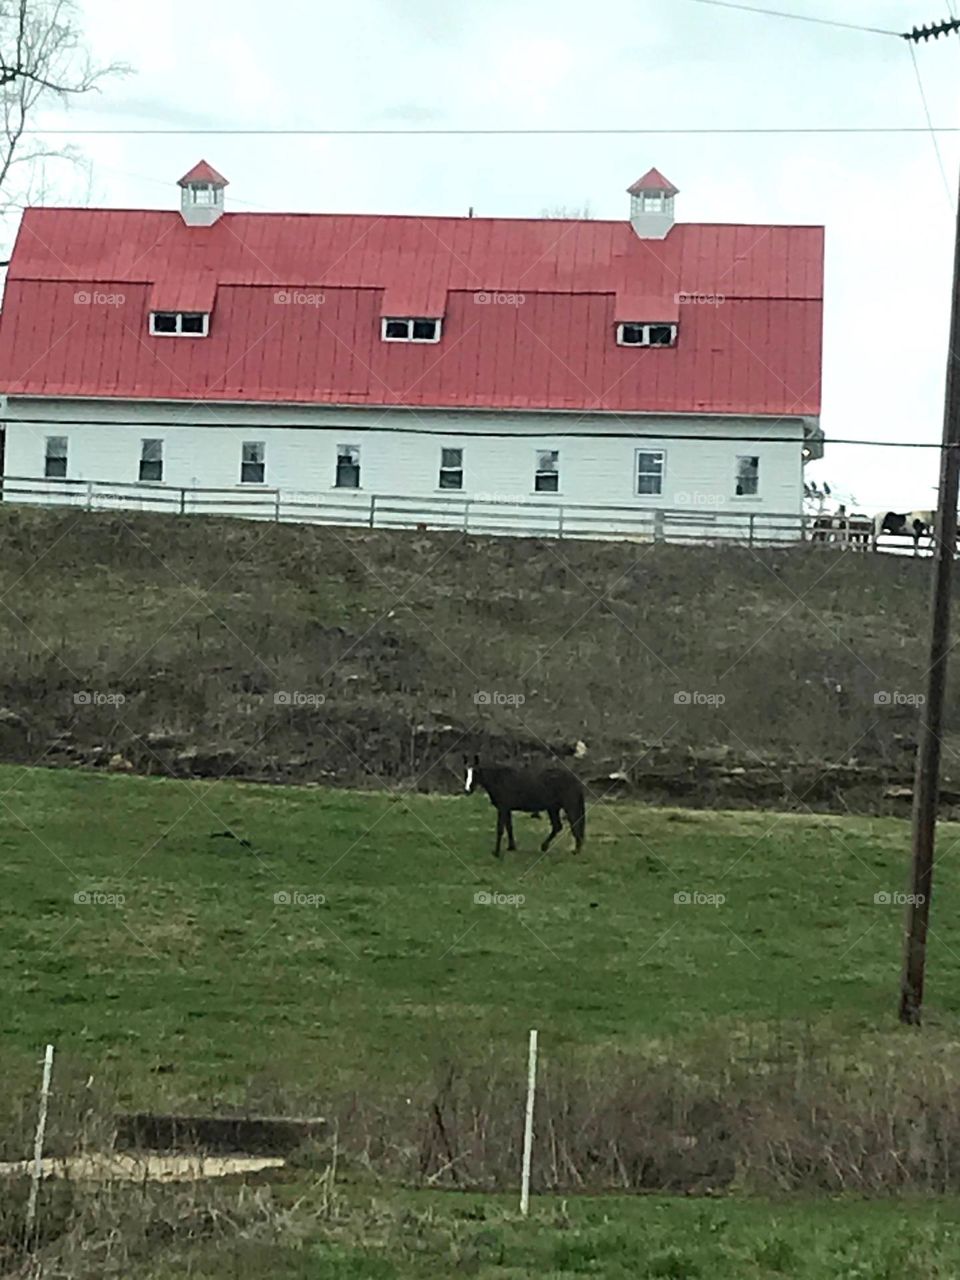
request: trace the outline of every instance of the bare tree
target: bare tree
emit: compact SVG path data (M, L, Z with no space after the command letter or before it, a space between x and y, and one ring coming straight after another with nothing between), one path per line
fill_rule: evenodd
M542 209L540 214L541 218L556 219L583 220L593 220L593 214L589 202L585 202L581 207L562 205L557 205Z
M55 98L65 103L75 96L96 91L104 78L130 71L123 63L100 66L92 62L80 31L80 15L75 0L0 0L0 212L25 202L31 197L38 173L42 184L44 161L55 159L73 161L80 159L71 147L56 149L34 136L30 125L40 109Z

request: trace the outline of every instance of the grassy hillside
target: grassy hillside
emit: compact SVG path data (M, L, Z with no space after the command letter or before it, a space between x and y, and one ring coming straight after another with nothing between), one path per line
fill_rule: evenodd
M805 547L773 551L469 538L454 534L338 530L239 521L0 509L0 758L25 762L83 763L162 774L250 777L452 790L464 749L510 755L565 754L581 739L590 747L584 766L596 791L611 773L622 772L649 794L746 803L830 803L849 761L874 769L865 786L875 800L895 775L909 776L916 694L922 693L930 566L926 562ZM950 774L958 759L951 736L945 759ZM952 699L947 728L956 735L960 722Z

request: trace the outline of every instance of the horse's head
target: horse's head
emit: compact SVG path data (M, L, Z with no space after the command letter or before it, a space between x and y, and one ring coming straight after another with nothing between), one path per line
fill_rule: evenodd
M466 756L463 757L463 762L465 773L465 790L466 794L470 794L474 791L478 781L478 776L480 765L478 756L474 755L472 761Z

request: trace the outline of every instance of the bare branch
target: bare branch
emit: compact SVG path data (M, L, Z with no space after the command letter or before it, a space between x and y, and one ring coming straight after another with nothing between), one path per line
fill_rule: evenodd
M121 64L94 65L83 42L76 0L0 0L0 212L15 206L31 191L32 177L24 184L13 181L14 168L26 166L28 171L50 159L75 164L80 157L72 148L59 148L35 142L27 154L20 150L28 122L49 100L57 98L66 103L76 96L99 90L100 82L109 77L128 73L129 68Z

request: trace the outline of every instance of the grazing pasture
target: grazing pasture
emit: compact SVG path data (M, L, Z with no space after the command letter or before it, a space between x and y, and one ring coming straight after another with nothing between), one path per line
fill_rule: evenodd
M899 820L646 809L629 804L588 809L589 843L578 859L564 837L541 856L542 822L517 815L518 852L500 863L490 856L491 808L485 796L432 797L109 776L0 768L5 818L0 861L8 943L0 957L7 1000L2 1063L6 1078L33 1091L38 1051L49 1038L81 1074L116 1079L123 1101L133 1107L309 1104L340 1087L415 1086L446 1053L465 1063L480 1061L490 1048L522 1065L527 1028L539 1027L544 1054L603 1055L656 1044L680 1055L706 1039L734 1046L819 1035L842 1047L882 1034L894 1039L902 908L890 900L904 885L908 826ZM933 916L928 1000L930 1022L952 1029L959 1011L960 827L944 824Z
M944 823L923 1041L894 1022L907 826L898 820L648 809L629 804L590 807L588 844L577 858L562 839L542 856L543 822L517 815L518 852L501 862L490 856L490 805L482 795L446 797L141 778L3 767L2 887L8 945L0 956L7 1011L1 1052L3 1156L25 1156L35 1110L38 1055L48 1038L58 1046L48 1148L53 1154L108 1134L115 1109L360 1116L342 1131L333 1185L330 1145L305 1152L269 1184L44 1189L44 1258L70 1279L220 1277L226 1257L236 1276L430 1277L462 1272L482 1278L604 1276L826 1277L958 1274L958 1200L903 1195L956 1189L944 1146L952 1141L960 960L955 928L960 898L960 826ZM530 1222L517 1221L515 1196L398 1190L416 1174L431 1099L456 1120L480 1098L483 1126L508 1136L463 1170L466 1188L514 1186L527 1029L540 1028L544 1100L535 1147L534 1193L546 1186L558 1108L587 1134L574 1161L593 1160L594 1133L622 1134L664 1160L637 1187L737 1191L720 1199L533 1196ZM785 1189L898 1191L898 1203L748 1195ZM731 1124L710 1120L720 1101L758 1140L745 1162L727 1170ZM0 1256L22 1218L22 1198L0 1196ZM689 1131L706 1135L706 1164L672 1167ZM930 1131L916 1124L916 1092L929 1084ZM580 1071L590 1088L563 1097L563 1071Z

